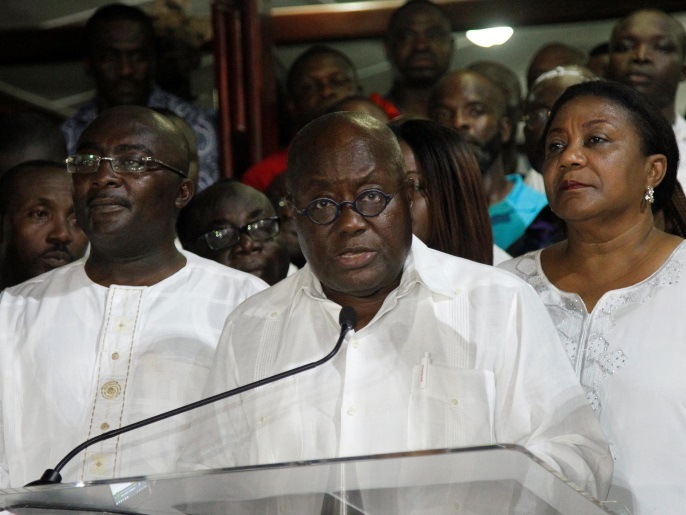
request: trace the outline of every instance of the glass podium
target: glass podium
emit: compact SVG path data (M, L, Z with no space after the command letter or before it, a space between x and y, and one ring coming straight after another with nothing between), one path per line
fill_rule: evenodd
M412 452L237 468L217 469L186 473L12 489L0 491L0 507L15 514L148 514L231 515L278 514L352 515L505 514L530 515L629 514L623 507L597 501L577 488L521 447L509 445L492 446Z

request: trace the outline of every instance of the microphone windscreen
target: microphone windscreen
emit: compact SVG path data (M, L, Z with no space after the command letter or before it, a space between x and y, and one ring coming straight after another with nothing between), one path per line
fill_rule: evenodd
M355 309L349 306L346 306L341 309L339 316L339 324L342 326L346 326L349 330L355 328L357 324L357 314Z

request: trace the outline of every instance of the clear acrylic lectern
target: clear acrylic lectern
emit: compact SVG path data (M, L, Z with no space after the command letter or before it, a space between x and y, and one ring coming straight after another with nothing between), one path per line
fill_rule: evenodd
M577 489L521 447L503 445L469 448L423 451L292 463L244 468L219 469L188 473L15 489L0 491L0 507L17 514L70 514L74 513L231 515L276 514L394 515L413 514L479 514L564 515L627 514L623 507L603 504Z

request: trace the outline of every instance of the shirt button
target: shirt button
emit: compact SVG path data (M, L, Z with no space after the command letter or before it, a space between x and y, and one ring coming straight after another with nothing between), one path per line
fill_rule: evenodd
M454 512L455 511L459 511L460 509L460 505L459 503L455 501L452 506Z
M105 399L112 400L117 398L121 393L121 387L117 381L109 381L102 386L101 391L102 395Z
M462 291L461 288L456 288L453 290L455 294L459 294Z
M260 425L264 425L266 422L266 418L264 417L260 417L258 421L259 426Z
M453 406L457 406L458 404L458 399L453 398L453 399L450 400L450 404Z
M348 408L347 413L350 416L354 416L356 413L356 408L353 406L352 406Z
M352 342L352 346L357 349L359 346L359 340L355 339Z
M274 319L278 317L278 312L273 312L270 314L270 318Z
M108 423L104 422L106 423L101 424L100 429L103 431L107 431L109 428L110 427Z
M119 358L119 353L117 352L113 352L111 356L112 360L118 360Z

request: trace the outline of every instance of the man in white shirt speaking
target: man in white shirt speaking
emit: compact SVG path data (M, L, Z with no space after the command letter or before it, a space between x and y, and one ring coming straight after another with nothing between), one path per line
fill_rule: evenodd
M320 367L215 404L207 413L197 414L183 458L211 467L272 463L428 449L507 443L522 445L587 491L605 497L613 465L607 444L561 348L556 331L533 289L513 276L496 269L430 250L411 234L410 204L401 149L387 126L360 113L334 113L318 118L300 131L290 149L287 176L299 237L308 264L302 270L243 303L227 319L204 395L215 394L317 360L330 352L339 332L338 318L342 305L355 308L359 321L354 331L349 332L339 353Z
M75 155L68 157L77 222L91 241L90 256L5 290L0 297L0 486L19 486L36 479L82 441L199 399L225 318L238 303L267 286L259 279L175 248L174 239L177 213L193 196L193 183L188 177L188 148L182 134L166 117L144 107L122 105L103 112L81 135ZM173 471L178 440L189 424L190 415L181 416L98 443L77 456L61 472L64 482L169 472Z

